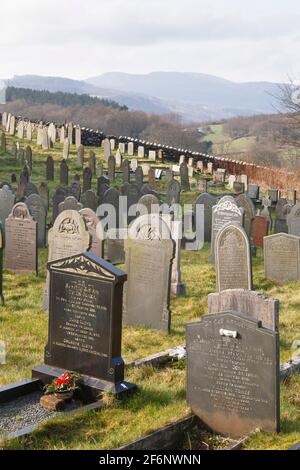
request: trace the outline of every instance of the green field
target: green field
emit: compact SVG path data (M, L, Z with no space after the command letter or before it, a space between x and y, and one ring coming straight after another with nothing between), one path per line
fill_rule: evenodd
M136 369L127 369L125 379L139 385L136 394L121 401L108 401L108 406L102 410L66 416L47 422L31 435L25 438L12 441L3 441L1 447L7 449L114 449L189 414L185 396L185 362L181 361L160 370L147 366ZM47 248L39 252L39 276L15 275L4 271L4 292L6 303L4 307L0 307L0 340L5 341L7 350L7 365L0 365L0 386L31 376L31 368L43 362L43 352L47 337L47 316L42 310L42 301L46 272ZM187 288L187 296L171 299L172 323L171 335L146 329L123 327L122 354L126 361L140 358L185 343L185 322L199 318L207 312L207 295L215 290L215 269L209 262L210 245L206 244L199 252L182 251L182 276ZM296 339L300 339L300 281L280 286L264 279L262 251L258 250L257 256L253 260L254 288L280 300L280 328L281 362L289 360L292 355L291 344ZM281 433L268 435L258 432L250 437L246 445L246 449L285 449L300 439L300 376L294 376L281 385ZM33 146L33 182L44 181L46 156L50 154L60 161L62 155L61 146L57 144L54 150L42 151ZM5 156L0 150L0 180L10 181L10 172L19 173L20 168L8 152ZM70 159L70 173L80 172L73 161L76 151L73 147ZM196 190L184 195L184 201L191 202L196 199ZM52 190L58 185L58 166L56 172L56 183L50 185ZM166 188L163 181L158 188L162 194ZM96 153L99 161L102 157L100 148ZM121 178L115 183L121 186Z

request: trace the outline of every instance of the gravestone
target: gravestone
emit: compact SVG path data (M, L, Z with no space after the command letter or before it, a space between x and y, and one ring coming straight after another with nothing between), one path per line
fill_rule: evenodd
M43 127L41 131L41 145L43 150L48 150L50 148L50 144L48 136L48 132L46 127Z
M28 167L25 165L23 169L20 174L18 189L19 196L23 198L25 187L29 182L30 178L30 175Z
M300 202L298 202L291 210L287 217L288 233L292 235L299 236L300 236Z
M103 204L109 205L114 212L115 219L115 223L113 228L118 228L119 226L119 209L120 211L119 203L120 195L119 191L115 188L112 187L107 190L104 194L102 199L101 204ZM101 212L98 211L100 210L101 211L101 205L100 205L97 210L97 215L99 218L103 218L103 216L101 216Z
M244 183L237 181L236 180L233 184L233 190L236 194L240 194L245 192L245 188Z
M95 153L91 150L90 149L89 156L89 160L88 165L93 175L94 174L96 173L96 157Z
M12 148L11 151L13 159L17 160L15 159L17 159L18 151L17 146L15 140L12 144Z
M184 161L180 166L180 173L181 187L183 191L190 191L189 175L188 171L188 167L186 163Z
M270 197L272 204L276 204L279 198L280 198L280 194L278 190L276 189L271 189L269 190L268 191L268 196Z
M46 162L46 180L49 181L54 181L54 162L53 157L49 156L48 155Z
M31 122L28 122L26 128L26 138L28 141L32 141L33 128L33 124L32 126Z
M100 258L90 253L83 253L64 259L48 263L48 269L50 276L49 328L48 341L45 351L45 364L37 367L32 372L32 377L40 379L43 383L47 383L67 370L71 370L82 375L84 382L84 392L95 399L101 391L113 393L118 395L134 387L124 381L124 362L121 355L122 319L122 303L123 285L126 279L126 274Z
M52 215L52 223L53 225L59 212L59 204L64 201L64 200L67 196L66 188L58 187L55 192L52 199L53 210Z
M124 237L126 229L119 229L115 230L110 228L107 232L107 250L106 259L113 264L124 264L125 262Z
M67 186L68 184L68 174L69 170L68 169L68 165L66 161L67 160L62 160L60 164L60 183L63 185Z
M236 202L238 206L244 209L244 228L246 232L249 239L251 238L252 232L252 226L255 216L255 208L253 203L251 199L247 194L241 194L236 198Z
M133 142L129 142L128 145L128 156L133 156L134 154L134 144Z
M115 157L112 155L108 157L108 177L110 181L110 182L114 181L115 177L115 173L116 163Z
M65 159L65 160L69 158L70 146L70 141L68 137L64 139L63 150L63 159Z
M283 198L280 198L277 203L276 205L275 212L276 215L274 232L277 233L288 233L287 216L289 212L290 212L292 207L289 205L287 199Z
M90 168L88 167L87 166L84 170L83 175L83 193L91 189L92 183L92 172Z
M81 188L80 179L78 180L74 180L71 185L70 190L70 195L74 197L79 201L81 197Z
M236 181L237 181L237 177L234 175L229 175L228 180L228 184L230 189L233 190L233 186Z
M110 184L110 182L108 178L104 176L100 176L97 181L97 195L99 199L99 203L102 203L103 197L105 193L109 188Z
M43 182L39 185L38 191L43 201L46 211L47 213L49 206L49 189L47 183Z
M218 232L216 239L215 246L216 281L217 285L218 292L229 289L239 289L237 288L252 290L252 264L249 240L245 231L240 224L227 223Z
M92 210L92 211L96 211L99 203L99 199L95 192L92 190L88 190L82 194L81 197L81 201L83 208L88 208Z
M54 123L50 123L49 127L48 128L48 134L49 140L53 147L54 143L55 145L56 139L56 125L55 127Z
M300 238L296 236L288 234L281 233L279 234L275 234L264 238L264 266L265 278L280 284L291 281L298 280L300 277L300 256L299 252L300 248Z
M256 216L253 223L252 236L253 244L255 247L259 247L263 248L263 241L264 237L268 235L269 229L269 221L265 218L260 216Z
M65 198L64 201L59 203L58 208L58 212L59 214L63 212L64 211L70 210L75 211L80 211L83 207L81 203L79 203L77 199L73 196L69 196Z
M268 297L265 295L255 291L240 289L229 289L218 293L210 293L208 296L208 313L213 314L218 314L221 312L231 311L242 314L255 320L262 322L262 326L273 331L279 331L279 300Z
M76 160L77 166L82 168L84 165L84 147L85 146L81 145L78 147L77 154L77 162Z
M126 150L126 144L123 142L119 142L119 147L118 147L120 151L122 154L122 155L125 154Z
M140 188L142 187L143 183L143 170L141 166L136 167L135 176L136 185Z
M145 159L145 150L144 146L138 146L138 157L143 159L144 157Z
M103 140L102 144L104 151L104 158L107 162L108 160L108 159L111 154L111 147L109 139L108 140L107 138Z
M23 166L25 162L24 149L20 147L18 151L18 158L17 156L20 166Z
M288 189L287 192L287 199L289 204L295 205L297 201L297 191L293 189Z
M155 174L155 170L154 168L150 168L148 175L148 183L150 187L152 190L156 190L156 183Z
M139 205L143 207L140 208L140 215L145 215L153 213L157 213L157 215L160 211L160 203L158 198L154 195L150 194L146 194L141 197L138 202Z
M204 207L204 212L203 210L204 218L204 241L209 242L211 241L212 225L212 210L216 203L216 198L213 196L207 193L202 193L197 199L195 205L195 212L197 215L197 208L198 204L199 206L203 205Z
M2 232L1 233L1 250L3 242L2 238L5 238L5 222L7 218L11 212L13 207L14 207L15 201L15 195L8 185L4 185L0 190L0 220Z
M6 137L4 132L2 132L1 135L1 148L4 153L6 153Z
M235 438L244 436L258 429L264 432L278 432L280 425L280 413L279 340L278 333L262 327L260 322L246 317L238 313L224 312L217 315L205 315L201 321L186 324L187 364L187 400L194 414L200 418L202 422L214 432Z
M33 183L32 182L28 182L24 187L23 196L24 198L28 198L29 196L33 194L37 194L38 196L39 192L37 186Z
M176 180L172 179L174 180L169 181L167 186L166 203L169 205L175 204L179 204L180 200L180 196L181 188L180 183Z
M258 185L254 184L248 184L248 186L247 193L250 198L254 200L258 200L259 198L260 187Z
M130 165L131 171L135 173L136 170L138 166L138 160L136 159L131 159L130 161Z
M244 213L244 209L238 207L236 203L234 198L230 196L223 196L217 204L217 205L212 208L212 222L211 245L211 262L214 263L215 261L215 242L217 235L219 231L225 224L229 223L238 223L243 226Z
M272 219L271 212L271 208L267 206L263 205L262 209L259 211L259 215L267 220L269 224L269 229L271 232L273 224Z
M117 168L121 168L122 164L122 155L119 149L118 149L116 153L115 160L115 165Z
M81 127L77 125L75 129L75 143L77 150L81 145Z
M31 171L32 171L32 150L30 146L27 146L25 150L25 158L28 164Z
M128 159L124 159L122 163L123 183L130 183L130 166L129 161Z
M46 220L47 214L44 202L40 195L36 194L31 194L26 200L25 202L29 210L30 214L37 223L37 242L39 248L44 248L46 245Z
M97 227L99 220L95 212L91 209L86 207L80 210L79 212L84 219L88 228L91 238L91 246L90 251L95 255L101 258L105 257L104 256L103 244L104 236L101 240L97 234Z
M156 160L156 151L154 150L150 150L149 153L149 160L155 162Z
M133 184L129 184L125 195L127 198L127 221L125 218L125 223L129 223L136 218L136 205L138 204L141 197L141 192L137 185ZM124 207L120 207L120 212L121 210L123 214L125 213L125 209Z
M14 206L5 223L6 240L5 259L5 266L7 270L17 273L33 273L37 274L37 222L33 220L25 203L20 202Z
M157 214L150 215L137 218L133 223L130 231L129 238L125 240L125 264L128 275L128 279L125 287L124 310L124 321L127 325L139 327L146 327L169 332L171 319L170 302L171 265L174 254L174 243L171 237L169 228Z
M60 143L63 144L64 144L64 143L66 136L66 130L64 126L62 126L60 130Z

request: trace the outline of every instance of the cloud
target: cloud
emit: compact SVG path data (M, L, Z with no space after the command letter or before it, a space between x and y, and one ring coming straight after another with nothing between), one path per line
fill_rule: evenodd
M170 70L204 72L239 80L255 79L278 79L298 66L296 60L299 55L299 33L300 5L294 0L279 1L275 0L254 0L247 5L239 0L184 0L85 0L41 2L37 0L4 2L0 9L2 21L0 40L0 54L1 60L0 77L7 77L16 74L34 73L44 75L60 75L81 78L113 70L132 72L148 72L154 70Z

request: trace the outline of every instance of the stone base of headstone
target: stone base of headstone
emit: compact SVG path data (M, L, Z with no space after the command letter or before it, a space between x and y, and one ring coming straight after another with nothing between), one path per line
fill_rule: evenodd
M181 296L185 296L186 294L186 287L184 283L171 283L171 293L177 297Z
M121 381L116 383L112 383L92 377L88 376L82 375L83 381L82 391L83 393L84 401L91 401L101 399L102 392L108 392L118 397L127 393L132 392L136 389L136 385L129 383L125 381ZM44 364L34 368L32 371L32 378L40 380L44 385L49 384L52 380L57 378L67 371L62 369L53 367Z

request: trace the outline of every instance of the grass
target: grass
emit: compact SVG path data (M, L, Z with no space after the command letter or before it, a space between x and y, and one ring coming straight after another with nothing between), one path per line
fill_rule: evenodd
M127 369L125 379L138 385L138 393L101 410L65 416L44 424L33 434L25 438L2 443L4 449L113 449L188 415L189 411L185 397L185 365L183 360L180 364L158 370L148 366L137 369ZM29 377L33 367L43 362L43 352L47 337L47 316L42 310L42 301L46 272L47 249L41 249L39 253L39 275L15 275L4 271L4 292L6 303L4 307L0 307L0 340L5 341L7 352L7 365L0 365L0 386ZM185 322L198 319L207 312L207 295L215 290L215 271L209 260L210 244L206 244L200 252L182 251L182 276L187 288L187 295L183 298L171 298L172 321L171 334L140 328L123 327L122 354L125 360L137 359L185 343ZM300 282L293 282L280 286L264 279L262 250L258 250L257 256L253 260L254 288L280 300L280 353L282 362L291 358L292 354L291 346L293 341L300 338ZM281 385L281 433L276 434L255 433L246 444L246 449L285 449L300 439L300 376L294 376ZM32 178L34 182L44 181L44 161L48 154L54 155L55 159L59 160L61 156L61 148L57 145L53 151L43 152L34 147L34 168ZM0 153L0 180L8 180L11 171L19 172L20 168L13 162L9 154L4 155ZM193 202L196 197L195 190L184 194L183 202ZM77 171L76 166L72 161L76 152L73 148L70 165L71 172ZM161 181L158 189L162 194L165 189L165 183ZM51 185L51 193L58 183ZM102 152L98 149L98 160Z

